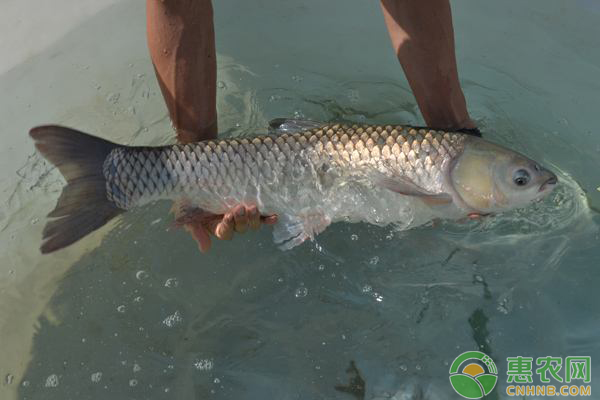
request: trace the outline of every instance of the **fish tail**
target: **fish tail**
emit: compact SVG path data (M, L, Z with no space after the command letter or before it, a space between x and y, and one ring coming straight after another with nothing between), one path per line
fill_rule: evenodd
M103 173L103 165L106 158L113 149L121 146L67 127L49 125L36 127L30 130L30 136L34 139L36 149L49 161L57 167L68 183L63 189L54 210L47 215L51 219L45 226L43 232L43 243L40 249L43 254L48 253L64 248L104 225L123 211L108 199L106 189L106 179Z

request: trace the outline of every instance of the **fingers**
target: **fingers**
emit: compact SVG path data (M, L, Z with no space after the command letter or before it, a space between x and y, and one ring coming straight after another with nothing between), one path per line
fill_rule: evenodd
M205 227L199 224L186 224L184 226L187 231L191 233L192 237L197 241L199 249L203 253L207 252L211 246L211 242L209 234Z
M469 219L474 220L481 219L482 215L478 213L472 212L474 213L469 213L468 216Z
M277 215L269 215L267 216L261 216L260 218L261 222L265 224L270 225L277 223L278 219Z
M233 236L234 231L235 227L235 220L234 215L236 215L232 213L228 213L224 215L224 216L221 222L217 224L213 232L216 237L222 240L230 240Z
M277 223L277 216L273 215L261 216L257 207L255 206L249 206L245 208L246 214L245 218L241 219L236 218L236 232L243 233L246 229L246 227L257 231L260 227L261 222L265 224L270 225ZM247 224L244 226L244 222Z
M247 210L244 205L240 205L235 207L231 212L234 216L235 226L235 231L239 233L244 233L248 228L248 219Z
M244 233L249 229L256 230L260 228L261 223L269 225L275 224L278 220L277 215L273 215L261 216L257 206L252 206L238 205L223 215L217 215L199 210L192 210L195 212L180 216L176 221L176 226L183 226L192 236L197 242L201 252L205 252L209 250L211 246L210 233L222 240L231 240L235 232Z
M252 206L247 208L248 218L248 225L250 229L254 230L258 230L260 226L261 219L260 215L256 206Z

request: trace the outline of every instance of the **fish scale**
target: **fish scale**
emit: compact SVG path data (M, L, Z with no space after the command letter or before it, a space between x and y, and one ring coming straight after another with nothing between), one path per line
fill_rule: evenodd
M250 182L263 188L286 180L294 163L304 163L315 169L324 165L348 171L338 173L339 177L360 172L368 173L368 166L388 176L400 174L412 180L426 191L437 194L440 190L439 177L443 163L460 152L464 135L422 129L418 130L402 126L332 125L297 133L249 138L207 141L191 144L167 146L156 148L116 148L107 157L104 168L108 198L124 210L161 198L196 197L214 190L227 197L227 187L232 189L241 182Z

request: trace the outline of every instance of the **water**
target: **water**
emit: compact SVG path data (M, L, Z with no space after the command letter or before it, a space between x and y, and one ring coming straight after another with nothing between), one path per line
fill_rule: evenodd
M506 356L588 355L597 360L599 260L600 194L600 139L596 132L598 94L600 11L594 1L544 1L526 2L463 1L453 3L460 74L471 112L487 138L519 150L560 172L562 186L542 203L493 219L463 224L447 222L403 232L361 224L336 224L319 236L319 240L282 253L272 244L269 228L215 245L210 253L202 256L188 234L170 228L169 205L161 203L131 213L65 251L42 258L37 251L45 214L52 208L62 184L59 174L35 154L25 131L42 122L60 122L128 144L159 144L173 141L168 119L146 52L143 6L136 2L107 2L83 13L80 23L32 57L20 59L0 76L0 118L2 122L0 238L0 398L7 399L115 398L323 399L456 398L448 383L448 366L459 353L479 348L493 356L501 372L506 370ZM224 135L235 136L263 132L270 118L293 115L319 120L422 123L387 37L377 5L356 1L338 2L305 2L215 3L219 64L219 123ZM501 374L499 395L503 393L506 375Z

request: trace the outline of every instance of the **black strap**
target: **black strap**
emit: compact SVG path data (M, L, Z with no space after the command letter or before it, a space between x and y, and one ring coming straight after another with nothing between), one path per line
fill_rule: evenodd
M409 127L419 130L417 129L438 130L438 131L455 132L462 133L478 137L482 137L482 134L478 128L473 128L451 129L442 129L423 126L417 126L407 125L405 126Z
M478 137L482 137L482 134L478 128L477 127L475 128L463 128L455 131L457 132L464 133L470 135L472 135Z

